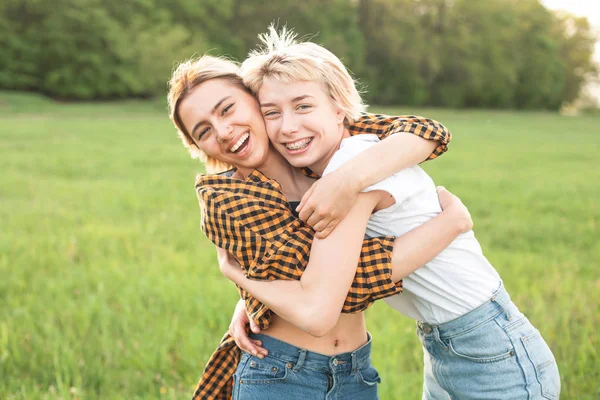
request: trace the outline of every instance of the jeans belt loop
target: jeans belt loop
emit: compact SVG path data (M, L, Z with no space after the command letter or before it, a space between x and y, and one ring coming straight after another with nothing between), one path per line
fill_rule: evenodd
M491 300L496 303L501 307L505 314L508 321L511 321L512 317L509 307L510 303L510 300L505 299L501 297L499 299L498 295L494 295Z
M302 367L304 363L306 358L307 350L305 349L300 349L299 352L300 354L297 362L293 369L294 372L299 372Z
M357 356L355 352L352 352L351 355L351 363L352 363L351 367L352 371L358 371L358 363Z

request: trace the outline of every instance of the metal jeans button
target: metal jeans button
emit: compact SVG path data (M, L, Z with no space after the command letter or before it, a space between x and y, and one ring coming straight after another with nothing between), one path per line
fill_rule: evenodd
M339 363L337 359L334 359L333 361L333 365L336 366L338 366Z

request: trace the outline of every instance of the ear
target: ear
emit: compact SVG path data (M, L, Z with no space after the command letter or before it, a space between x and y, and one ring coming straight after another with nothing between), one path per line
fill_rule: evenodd
M336 122L339 124L343 123L344 119L345 119L345 115L343 111L338 109L336 113Z

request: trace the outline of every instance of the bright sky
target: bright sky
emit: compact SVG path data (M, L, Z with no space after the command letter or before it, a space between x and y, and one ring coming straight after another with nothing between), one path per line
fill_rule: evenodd
M585 16L595 25L600 25L600 2L596 0L543 0L540 2L548 8L553 9L559 9L568 11L576 15Z
M600 1L596 0L543 0L541 1L548 9L559 10L564 10L578 16L586 16L600 36ZM596 45L596 60L600 61L600 40Z
M599 40L596 42L594 58L597 63L600 63L600 0L541 0L541 3L545 5L548 8L554 10L564 10L578 16L586 16L597 33ZM591 87L592 92L596 98L600 100L600 83Z

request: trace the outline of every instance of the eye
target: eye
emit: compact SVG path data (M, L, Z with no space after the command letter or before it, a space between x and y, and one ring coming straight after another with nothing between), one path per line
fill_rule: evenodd
M232 104L227 105L222 111L221 115L223 116L224 115L233 107L235 103L230 103Z
M211 128L209 127L204 127L198 134L198 141L202 140L203 137L209 132Z
M262 114L266 117L271 117L276 116L279 112L276 110L269 110L263 113L265 114Z
M297 107L297 110L301 110L304 111L309 109L312 108L312 105L306 104L302 104Z

